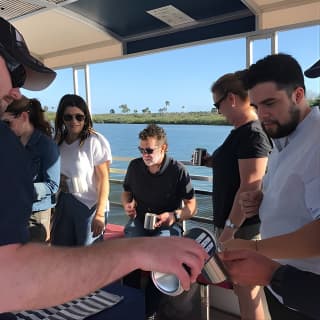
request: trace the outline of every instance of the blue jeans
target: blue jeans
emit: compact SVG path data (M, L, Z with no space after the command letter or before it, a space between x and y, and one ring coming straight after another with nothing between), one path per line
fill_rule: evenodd
M91 244L101 238L102 238L102 235L94 237L91 228L92 221L95 213L96 205L90 209L85 205L76 199L72 194L61 192L59 196L55 211L51 233L51 242L53 245L68 246L86 246Z

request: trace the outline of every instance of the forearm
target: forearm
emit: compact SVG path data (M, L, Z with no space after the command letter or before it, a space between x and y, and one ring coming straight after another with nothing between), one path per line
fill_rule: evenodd
M133 198L132 193L128 191L124 191L123 193L122 191L121 198L121 202L124 207L127 203L128 203L132 202Z
M99 216L104 217L107 203L109 196L110 187L109 176L109 166L108 162L107 162L96 167L97 175L97 198L96 211L96 215Z
M274 259L284 258L291 258L296 259L320 256L320 249L319 245L320 241L320 220L316 220L291 233L286 234L258 241L258 251L262 254Z
M120 239L88 247L76 248L65 248L49 247L36 244L16 245L9 245L1 248L1 261L7 261L0 265L1 282L0 305L0 311L8 311L41 308L59 304L86 294L118 279L138 267L132 248L126 239Z
M240 204L239 200L239 196L244 189L239 188L235 196L231 210L228 217L234 225L235 225L239 228L242 224L246 218L244 214L242 213Z
M108 178L104 178L99 185L98 189L97 190L98 196L97 200L96 213L98 215L104 216L104 215L106 208L107 202L109 197L110 185L109 180Z
M175 210L177 214L181 215L180 216L180 220L187 220L189 219L197 213L197 206L196 199L194 198L188 200L184 200L184 207L180 209Z

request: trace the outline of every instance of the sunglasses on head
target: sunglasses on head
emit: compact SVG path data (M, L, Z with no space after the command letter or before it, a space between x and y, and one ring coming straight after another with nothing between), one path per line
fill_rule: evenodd
M73 120L74 119L75 119L79 122L80 122L84 121L85 117L83 114L77 114L73 115L69 114L65 114L64 116L63 114L63 119L64 121L69 122Z
M153 149L151 148L141 148L139 145L138 150L139 150L141 154L147 154L149 155L153 153L156 148L157 150L157 147Z

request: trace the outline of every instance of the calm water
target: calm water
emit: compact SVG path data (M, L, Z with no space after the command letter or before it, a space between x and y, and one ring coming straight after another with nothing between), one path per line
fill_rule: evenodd
M229 133L232 128L231 126L219 126L197 125L162 125L166 131L168 139L169 149L168 154L178 160L190 160L193 150L197 147L206 148L210 154L222 143ZM114 157L129 157L134 158L140 156L137 147L139 144L138 133L145 128L146 124L95 124L94 128L108 139L111 145L112 153ZM211 176L211 169L203 167L197 167L187 166L189 173L193 175L200 175ZM111 167L126 169L128 164L127 162L114 161ZM206 185L202 182L194 182L195 187L201 186L205 189L211 189L211 186Z

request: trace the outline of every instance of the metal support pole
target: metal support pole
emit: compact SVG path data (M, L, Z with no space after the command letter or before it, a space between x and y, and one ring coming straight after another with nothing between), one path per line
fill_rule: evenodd
M201 320L210 320L210 302L209 285L204 284L200 284L200 295L201 303L200 301L201 309Z

